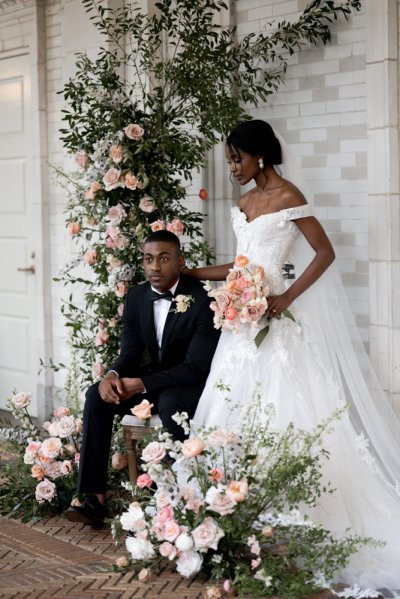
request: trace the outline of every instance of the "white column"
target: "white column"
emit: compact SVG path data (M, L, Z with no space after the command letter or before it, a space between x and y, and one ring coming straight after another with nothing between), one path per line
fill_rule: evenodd
M379 379L391 398L395 408L400 414L400 210L399 177L398 82L398 0L368 0L366 13L367 19L367 45L366 49L367 71L368 130L368 178L369 200L370 343L371 357L376 369Z

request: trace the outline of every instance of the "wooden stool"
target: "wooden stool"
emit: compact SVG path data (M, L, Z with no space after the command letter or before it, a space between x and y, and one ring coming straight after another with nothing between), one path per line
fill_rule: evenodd
M127 451L128 466L129 472L129 478L132 483L136 483L138 474L137 463L136 445L137 441L143 439L154 430L155 426L161 425L161 421L158 415L153 416L151 417L149 426L144 426L143 421L132 415L125 415L122 420L121 423L123 427L124 438Z

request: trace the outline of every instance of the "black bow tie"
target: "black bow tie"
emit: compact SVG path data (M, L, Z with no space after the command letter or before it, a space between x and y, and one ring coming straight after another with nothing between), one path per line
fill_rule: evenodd
M170 290L164 293L158 293L152 290L150 290L149 296L149 300L153 302L156 301L163 299L167 299L168 301L172 301L173 297L173 295Z

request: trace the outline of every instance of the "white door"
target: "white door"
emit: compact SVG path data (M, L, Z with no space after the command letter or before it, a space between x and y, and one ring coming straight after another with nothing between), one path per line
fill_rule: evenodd
M0 260L0 408L4 408L6 398L14 388L18 391L35 392L36 386L38 363L35 327L35 289L33 227L33 159L32 136L31 83L29 57L25 56L0 59ZM37 414L37 405L34 397L31 413Z

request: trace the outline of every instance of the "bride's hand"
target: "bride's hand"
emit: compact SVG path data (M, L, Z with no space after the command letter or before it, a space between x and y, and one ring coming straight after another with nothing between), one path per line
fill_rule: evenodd
M268 297L268 308L267 315L271 317L279 317L283 311L287 309L290 306L291 302L286 293L280 294L282 295L272 296Z

